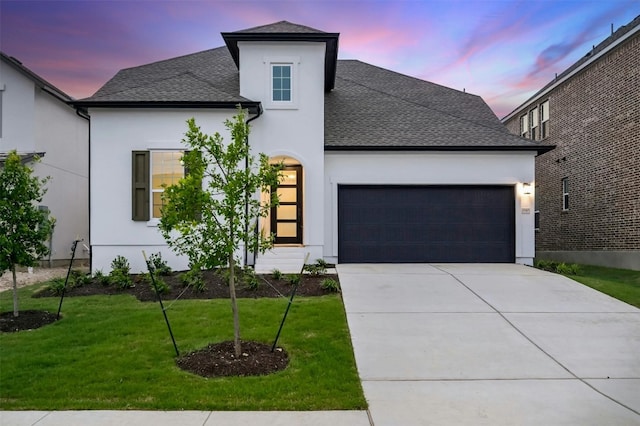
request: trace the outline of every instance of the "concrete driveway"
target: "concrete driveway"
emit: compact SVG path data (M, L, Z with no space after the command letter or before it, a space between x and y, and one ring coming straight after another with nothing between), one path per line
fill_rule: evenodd
M561 276L514 264L470 264L350 265L337 265L358 368L374 425L640 425L640 310Z

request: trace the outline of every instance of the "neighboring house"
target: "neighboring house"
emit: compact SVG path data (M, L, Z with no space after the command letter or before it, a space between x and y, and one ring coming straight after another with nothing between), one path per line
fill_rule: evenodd
M629 24L619 29L502 120L511 132L542 143L557 145L555 150L536 158L536 210L540 211L536 234L536 257L640 270L640 15Z
M305 254L332 262L513 262L531 264L534 256L534 232L533 197L526 186L534 180L534 156L551 148L510 134L481 98L354 60L337 60L339 35L285 22L223 34L226 46L120 71L91 97L74 103L91 113L91 208L93 269L109 270L110 261L119 254L128 258L134 271L146 268L140 251L161 252L175 269L187 268L187 261L172 254L157 229L162 183L174 181L184 173L179 163L187 119L194 116L204 132L228 135L222 124L240 104L249 111L252 120L249 142L255 155L260 151L287 165L279 190L281 205L258 225L262 231L275 233L276 247L264 255L243 259L261 272L274 269L298 271Z
M89 169L89 118L68 103L73 99L31 71L16 59L0 52L0 167L10 150L17 150L26 164L36 156L40 157L40 161L31 164L37 176L51 178L46 186L47 192L41 203L56 220L53 233L49 242L51 250L50 256L43 260L42 265L52 266L68 264L71 254L72 243L76 238L84 241L77 246L76 258L80 261L89 259L89 215L88 211Z

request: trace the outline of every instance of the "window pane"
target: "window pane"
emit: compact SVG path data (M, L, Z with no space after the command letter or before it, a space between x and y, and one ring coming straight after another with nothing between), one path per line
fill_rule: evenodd
M289 66L282 66L281 68L282 72L282 76L288 78L291 76L291 67Z
M296 237L297 235L297 224L295 223L278 223L277 225L277 229L276 233L278 237Z
M282 86L281 84L282 89L290 90L290 86L291 80L288 78L282 80Z
M273 100L276 101L281 101L282 99L282 95L280 90L273 89Z
M278 90L282 88L282 83L283 83L281 79L275 78L274 77L273 86L274 91Z
M282 67L280 66L273 66L273 77L281 77L282 75Z
M281 202L296 202L297 189L295 188L285 188L279 187L277 190L278 195L280 203Z
M549 120L549 101L545 101L541 106L542 121L546 121Z
M280 173L280 185L295 185L297 180L296 178L297 176L296 172L292 170L285 170Z
M183 154L182 152L177 151L175 152L151 152L152 162L152 189L162 189L164 185L168 186L177 183L184 175L181 159Z
M294 205L279 205L277 208L277 217L278 219L289 220L295 220L296 218L296 213L297 207Z
M282 93L281 100L284 101L290 101L291 99L291 94L290 90L283 90Z
M160 218L161 216L161 209L163 204L162 202L161 195L162 197L162 192L154 192L152 193L153 201L152 200L153 205L152 218Z

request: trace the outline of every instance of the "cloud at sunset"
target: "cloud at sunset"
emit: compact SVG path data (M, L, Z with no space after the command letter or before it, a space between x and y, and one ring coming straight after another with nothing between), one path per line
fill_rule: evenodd
M640 3L634 0L580 1L508 0L396 1L370 0L259 1L255 0L183 1L160 0L156 1L129 0L113 1L23 1L1 0L0 5L0 49L73 97L79 98L90 96L119 70L224 45L220 34L284 20L340 34L339 57L360 60L482 96L499 117L505 115L587 52L590 47L608 37L608 26L613 22L616 28L629 22L640 13Z

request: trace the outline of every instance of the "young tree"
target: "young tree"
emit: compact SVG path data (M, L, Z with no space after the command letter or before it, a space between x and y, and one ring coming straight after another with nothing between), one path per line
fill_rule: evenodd
M188 130L183 141L189 149L182 158L187 175L176 184L165 188L163 195L163 208L159 228L168 245L175 251L188 257L192 268L203 268L208 269L227 266L229 270L229 287L234 326L234 350L237 358L241 355L239 318L235 288L235 256L242 243L246 244L249 250L265 250L271 245L272 237L254 233L247 225L267 216L271 206L277 203L277 195L273 191L268 202L261 201L260 192L267 192L278 183L281 165L270 164L267 155L260 154L258 160L251 155L248 143L249 126L245 121L245 114L240 108L234 118L224 122L231 135L231 143L225 144L221 135L217 132L212 136L202 133L193 118L187 121Z
M13 150L8 156L3 166L0 170L0 275L9 268L12 272L13 278L13 313L15 317L19 316L16 273L16 265L27 266L34 266L38 260L48 253L48 248L44 243L49 237L54 222L54 218L49 218L48 212L39 209L36 203L41 202L46 191L45 185L49 178L41 179L32 175L33 170L27 166L22 164L20 156Z

